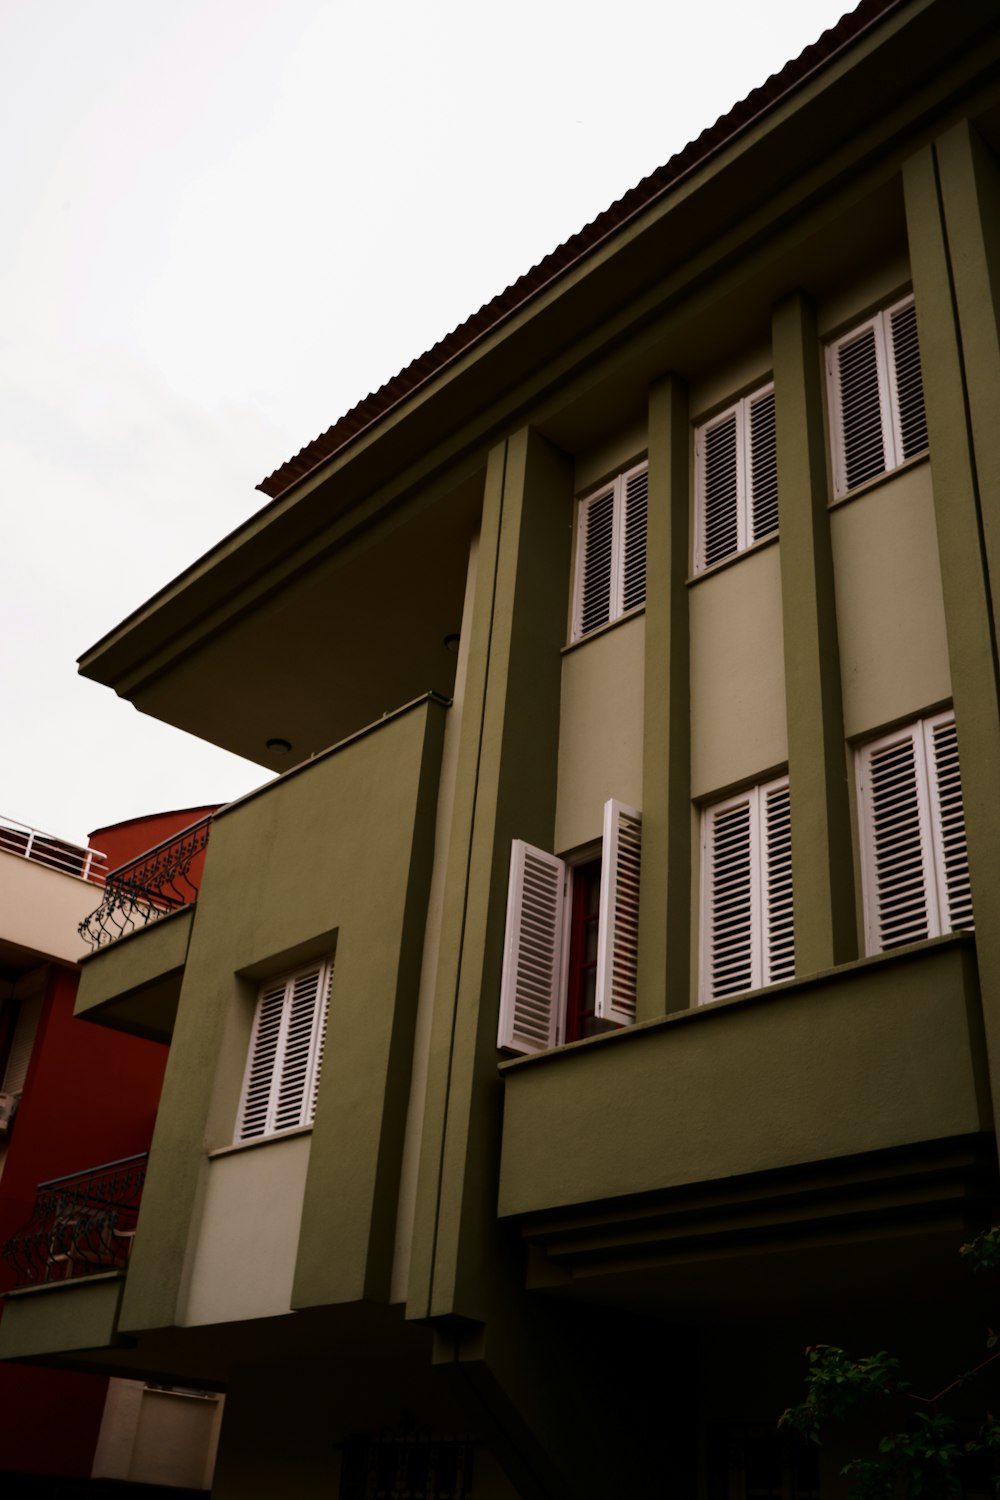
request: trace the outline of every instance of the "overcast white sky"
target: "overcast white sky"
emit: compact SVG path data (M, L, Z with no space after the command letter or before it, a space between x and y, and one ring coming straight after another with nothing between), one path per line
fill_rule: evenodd
M145 812L231 799L268 778L266 772L142 716L106 689L76 676L75 658L261 504L254 484L716 119L851 8L844 0L657 0L508 0L492 7L442 0L0 0L0 299L0 516L2 520L0 813L81 842L92 828Z

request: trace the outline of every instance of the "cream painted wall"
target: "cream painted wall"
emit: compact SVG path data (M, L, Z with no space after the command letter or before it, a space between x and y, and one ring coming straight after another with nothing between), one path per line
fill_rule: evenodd
M640 613L588 639L564 654L562 666L558 782L554 852L561 854L601 837L604 802L611 796L642 809L642 755L645 616Z
M695 799L715 795L739 783L756 780L788 761L779 544L768 544L699 579L690 587L691 715L691 788Z
M50 958L72 963L78 962L87 949L77 930L79 923L100 905L102 889L77 877L0 850L0 941L6 940Z
M201 1489L210 1489L224 1403L224 1397L146 1387L144 1382L111 1378L92 1469L92 1477Z
M311 1136L305 1131L282 1137L272 1137L263 1144L233 1149L208 1159L186 1297L182 1302L181 1324L192 1325L281 1315L289 1312Z
M831 519L845 726L848 737L868 734L902 717L913 715L951 696L951 685L929 462L924 461L890 477L832 511Z

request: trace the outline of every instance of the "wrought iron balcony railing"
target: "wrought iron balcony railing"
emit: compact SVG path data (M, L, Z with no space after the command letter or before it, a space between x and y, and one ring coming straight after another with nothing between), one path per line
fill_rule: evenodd
M104 884L106 856L100 851L71 843L0 814L0 850L39 863L98 885Z
M38 1184L32 1215L27 1223L4 1244L0 1253L15 1272L17 1288L126 1269L134 1236L147 1163L146 1153Z
M209 815L106 875L102 904L80 924L80 935L96 950L172 912L194 903L198 895L202 855L208 843L213 817Z

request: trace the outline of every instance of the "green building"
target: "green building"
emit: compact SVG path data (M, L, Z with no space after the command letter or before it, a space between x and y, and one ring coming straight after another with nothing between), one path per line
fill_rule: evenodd
M843 1494L837 1441L805 1458L774 1432L777 1415L799 1395L806 1343L888 1348L947 1364L974 1308L956 1248L994 1216L998 1182L992 1099L1000 1090L1000 932L987 899L1000 890L1000 15L993 0L864 0L857 10L612 208L262 482L265 508L83 656L82 671L153 715L282 773L214 817L196 902L176 843L111 881L80 983L78 1015L172 1045L135 1237L78 1276L36 1277L6 1299L0 1354L227 1392L214 1495L530 1500L655 1496L802 1499Z

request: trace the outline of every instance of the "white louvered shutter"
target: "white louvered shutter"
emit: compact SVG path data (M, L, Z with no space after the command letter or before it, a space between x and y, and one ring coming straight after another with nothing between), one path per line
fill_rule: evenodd
M791 819L789 784L786 780L761 789L761 807L763 867L762 896L762 982L768 984L793 977L795 968L792 877Z
M611 617L616 535L615 490L612 486L581 502L579 509L577 552L577 575L574 603L573 639L578 639L607 623Z
M974 926L957 737L954 717L949 713L924 721L925 746L931 783L931 818L935 847L935 864L938 882L938 902L942 931L970 929Z
M18 1094L23 1091L41 1015L43 997L39 994L19 1003L10 1049L0 1085L0 1093Z
M866 919L869 952L883 951L926 938L940 931L933 867L929 800L920 725L913 725L884 737L859 751L859 803L862 817Z
M702 1002L730 997L794 976L794 963L790 807L788 781L786 777L751 789L705 810L703 817L702 924Z
M928 442L915 304L912 295L880 313L827 348L827 361L835 492L838 497L926 450Z
M572 639L577 640L644 603L646 588L646 551L648 472L645 462L617 477L612 484L581 502L579 508Z
M516 839L512 845L498 1032L498 1047L529 1054L554 1046L561 1040L561 1017L569 903L567 899L568 876L566 862Z
M633 1024L636 1016L640 871L641 855L641 814L635 809L611 798L605 805L597 960L595 1015L625 1025Z
M734 407L697 429L695 449L696 475L696 522L698 529L696 544L696 568L705 569L738 551L746 544L741 524L742 450L739 428L738 408Z
M878 319L873 319L832 346L828 352L828 371L831 395L831 419L836 495L842 495L884 472L890 463L885 440L890 428L889 396Z
M328 961L266 986L260 991L255 1014L236 1136L237 1141L248 1140L310 1123L313 1119L321 1063L332 970Z
M924 451L928 445L928 439L915 304L912 297L886 311L890 355L889 372L893 417L893 432L896 451L894 460L898 464Z
M706 810L704 817L703 846L703 931L702 1000L714 1000L741 993L754 987L753 939L755 843L751 794L745 794Z
M623 515L622 530L622 561L620 573L620 592L617 613L623 613L644 604L646 592L646 567L648 467L644 464L622 476L621 482Z
M746 400L747 471L749 495L749 540L756 541L777 531L779 522L775 400L774 387L770 385Z

